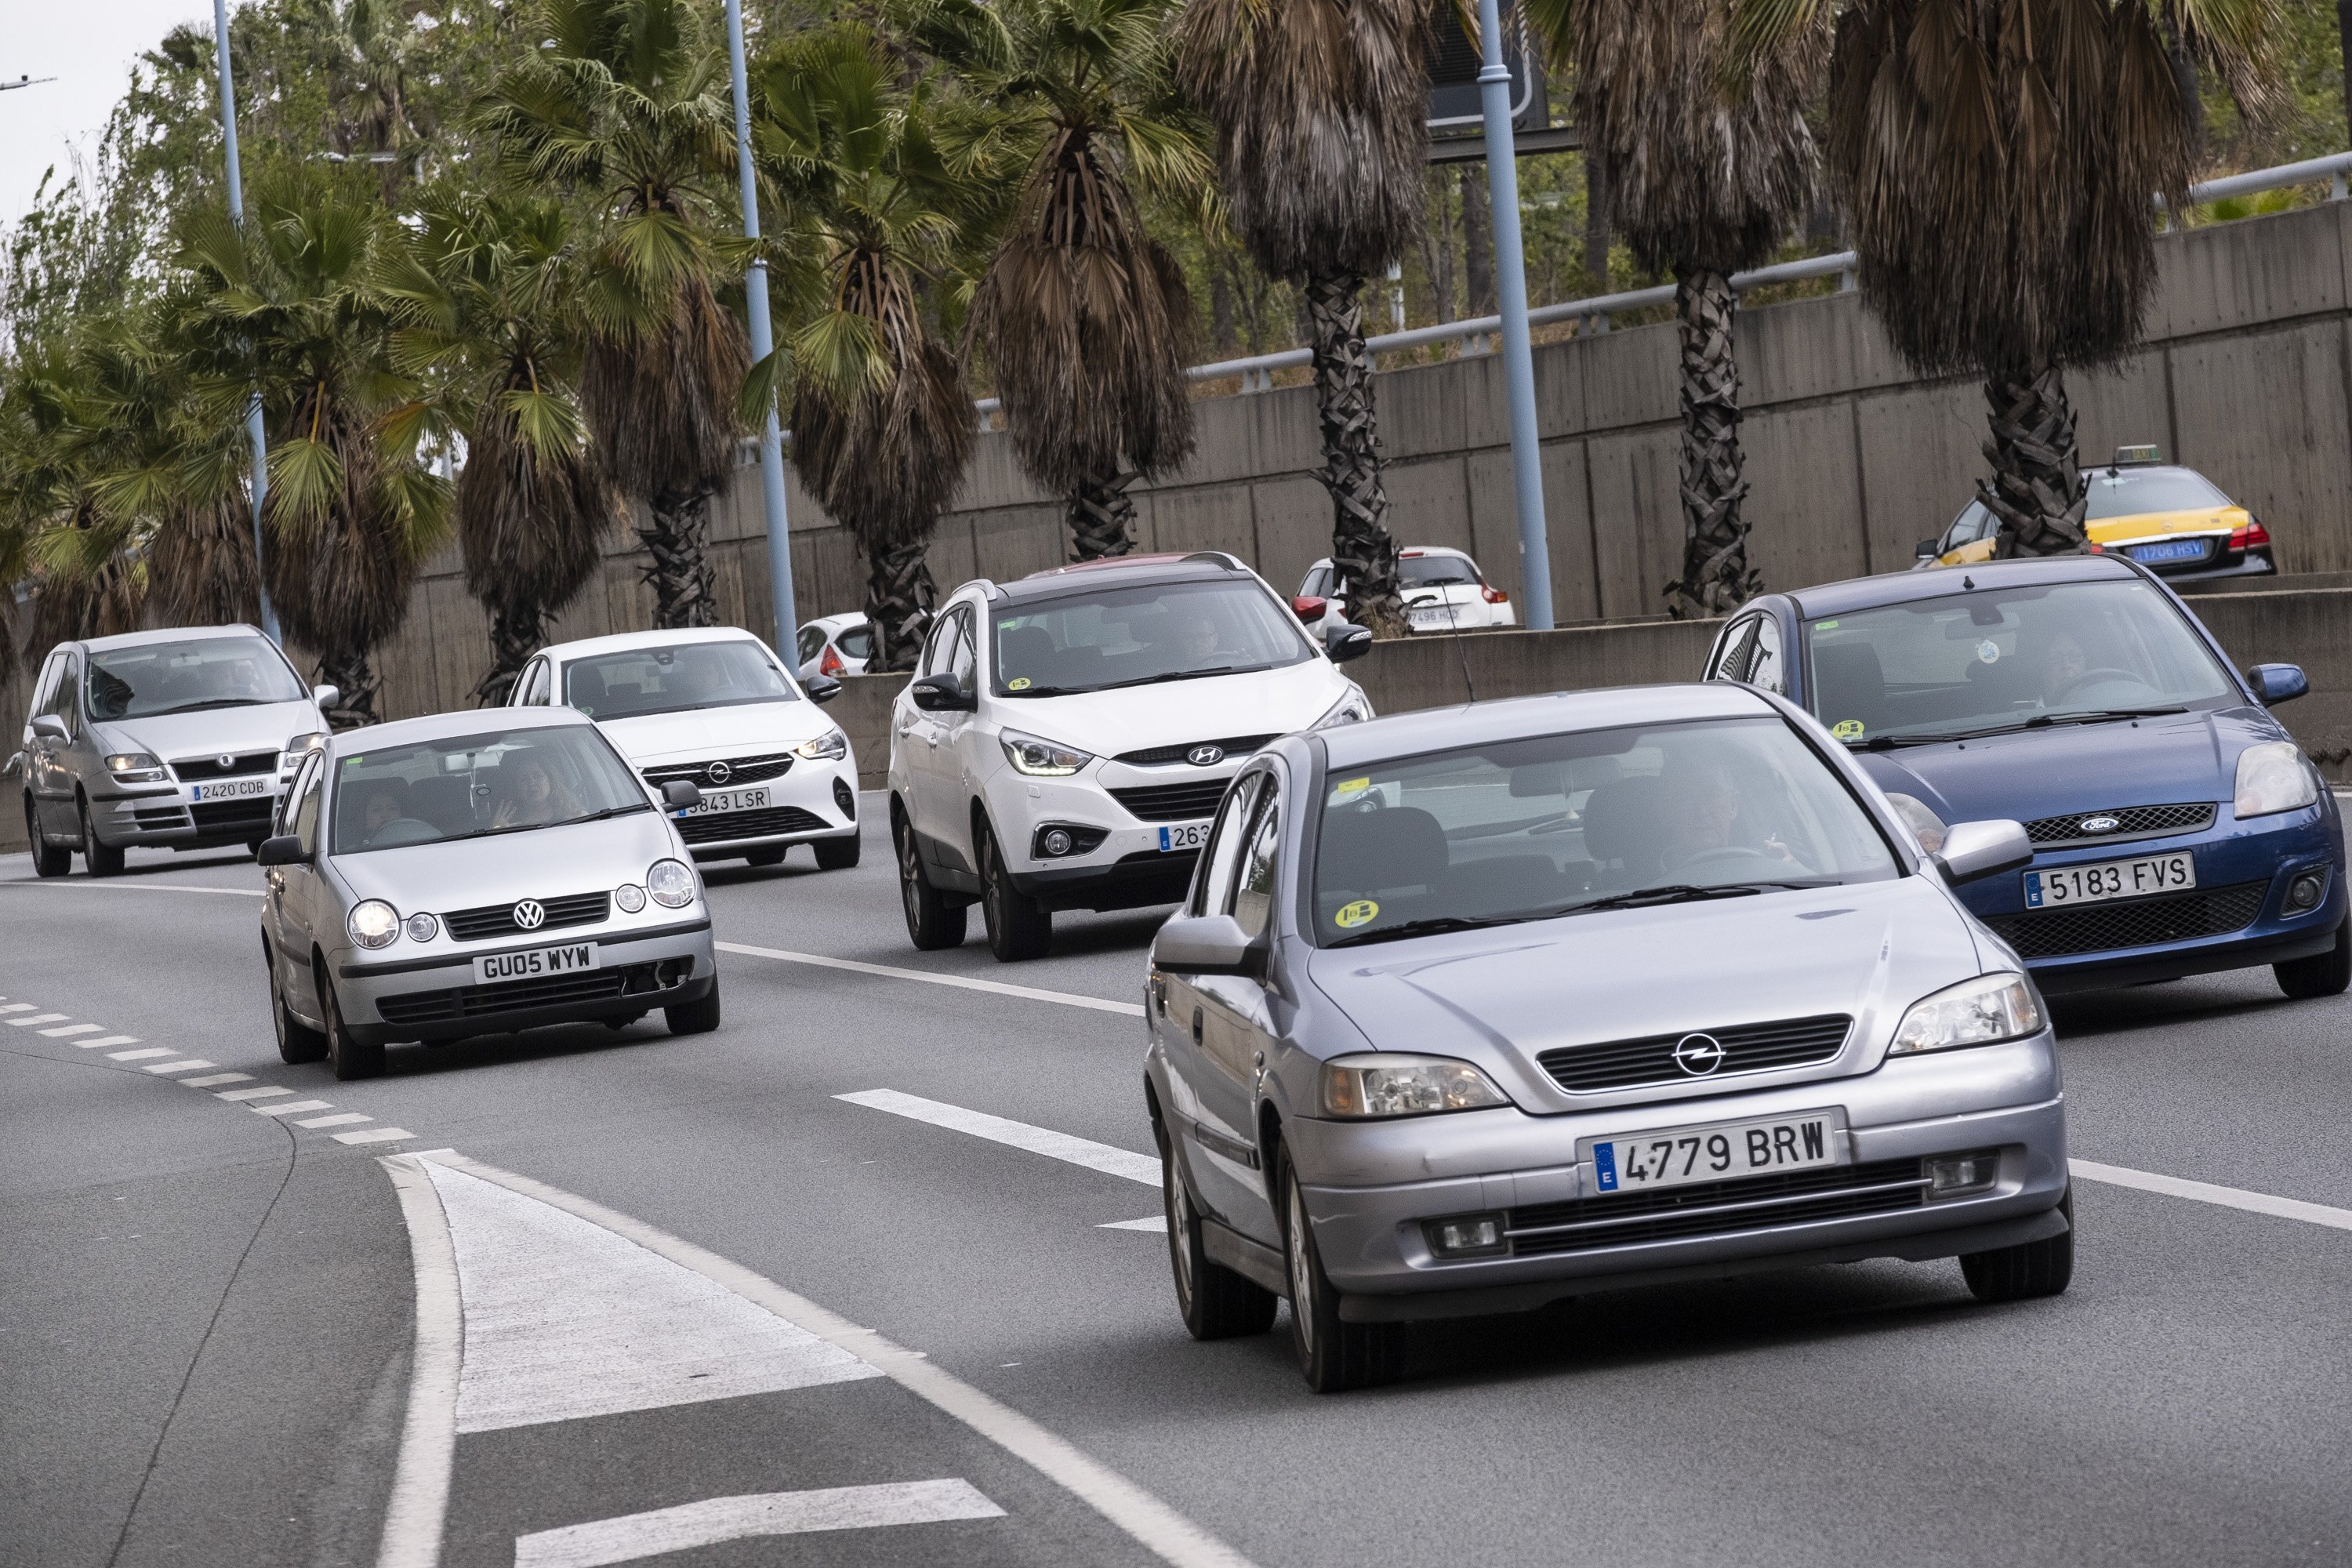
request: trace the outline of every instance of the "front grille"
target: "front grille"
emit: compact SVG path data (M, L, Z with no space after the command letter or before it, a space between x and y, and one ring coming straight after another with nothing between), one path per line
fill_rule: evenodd
M2036 819L2025 824L2028 837L2034 845L2088 844L2199 831L2211 825L2217 809L2213 803L2184 803L2085 811ZM2105 833L2084 833L2080 826L2083 820L2112 816L2118 826Z
M1908 1158L1839 1166L1512 1209L1506 1215L1513 1256L1527 1257L1581 1252L1699 1236L1731 1234L1793 1224L1922 1207L1927 1183L1919 1158Z
M275 750L249 752L233 756L228 766L222 766L217 757L190 758L176 760L171 764L173 772L181 781L196 781L274 772L278 764L279 753Z
M189 808L195 826L199 831L220 832L250 830L265 834L271 825L277 803L275 797L264 795L216 803L196 803Z
M495 906L484 906L444 913L441 920L455 941L478 941L599 922L608 918L610 893L600 891L539 900L546 914L541 923L527 931L512 919L516 900Z
M1216 780L1158 786L1112 789L1108 792L1129 813L1144 821L1186 821L1212 816L1223 797L1228 780Z
M378 1001L378 1011L387 1024L412 1025L451 1022L658 991L660 987L656 963L643 963L487 985L473 985L387 996Z
M1199 745L1213 745L1222 749L1226 759L1238 760L1260 749L1276 736L1271 734L1216 739L1144 749L1118 754L1112 760L1124 763L1141 765L1158 765L1188 762L1188 752Z
M1724 1061L1709 1075L1686 1074L1674 1058L1675 1047L1695 1031L1551 1050L1538 1055L1538 1061L1564 1089L1590 1092L1818 1063L1831 1059L1842 1049L1853 1021L1846 1015L1831 1015L1698 1031L1712 1037L1724 1050Z
M2268 884L2256 882L2142 900L1986 917L1985 922L2028 960L2158 944L2231 932L2250 925L2260 912Z
M686 844L692 845L787 834L820 831L829 826L812 813L798 807L788 806L760 810L691 816L677 819L675 824Z
M687 781L705 788L727 787L766 781L783 775L793 766L793 757L788 752L722 759L727 773L723 779L713 777L710 771L716 763L703 762L660 765L643 770L643 777L657 791L666 782Z

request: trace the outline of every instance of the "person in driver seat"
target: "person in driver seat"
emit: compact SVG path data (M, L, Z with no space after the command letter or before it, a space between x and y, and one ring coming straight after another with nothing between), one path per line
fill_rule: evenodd
M1758 837L1743 833L1743 793L1720 761L1700 760L1668 768L1661 776L1665 844L1660 861L1667 874L1678 873L1713 857L1718 863L1735 858L1726 850L1793 864L1794 858L1785 843L1768 829Z
M509 753L501 763L499 773L503 796L493 816L492 827L541 826L584 814L584 808L575 795L555 778L536 750L521 749Z

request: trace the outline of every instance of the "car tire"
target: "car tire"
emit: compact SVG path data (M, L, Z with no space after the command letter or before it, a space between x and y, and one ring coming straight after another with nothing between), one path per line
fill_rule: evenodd
M1979 1301L1994 1303L2059 1295L2069 1287L2074 1265L2074 1236L2070 1190L2058 1207L2068 1221L2068 1230L2060 1236L1960 1258L1961 1270L1969 1289Z
M1202 1341L1263 1333L1272 1328L1279 1299L1255 1282L1207 1258L1202 1240L1202 1219L1194 1208L1166 1126L1155 1119L1154 1131L1162 1163L1163 1205L1173 1280L1180 1313L1192 1338Z
M935 951L956 947L965 940L967 906L950 903L929 881L920 863L920 858L911 828L901 823L893 826L904 916L910 942L918 951Z
M265 938L265 959L269 967L272 1015L278 1047L283 1062L297 1065L320 1061L328 1055L329 1042L326 1035L303 1024L291 1014L285 1001L278 973Z
M719 988L714 976L710 990L697 1001L664 1007L665 1021L672 1034L682 1036L713 1032L719 1028L721 1021L721 1005Z
M813 840L816 864L820 870L841 870L854 868L861 861L862 834L854 834L846 837Z
M29 848L37 877L44 879L60 878L68 874L71 868L72 851L46 843L40 829L36 807L31 795L24 796L24 808Z
M125 852L121 847L106 846L96 832L85 797L78 801L83 858L87 874L94 878L119 876L124 868Z
M982 868L983 918L992 952L1000 963L1022 962L1043 957L1051 950L1052 913L1013 886L993 835L983 823L977 825L977 848Z
M785 860L789 847L779 846L747 852L744 858L748 865L756 868L772 868L781 864Z
M1340 1295L1324 1270L1305 1211L1302 1188L1286 1149L1278 1146L1276 1159L1286 1269L1290 1285L1292 1341L1299 1369L1309 1387L1318 1394L1373 1386L1393 1377L1402 1348L1401 1328L1397 1324L1349 1322L1339 1316Z
M2273 964L2274 977L2282 992L2290 998L2309 999L2342 994L2352 983L2352 915L2336 930L2334 946L2326 952Z
M339 1004L331 984L321 971L318 978L325 1022L326 1058L338 1080L347 1081L382 1076L385 1067L385 1048L382 1043L363 1044L353 1037L341 1013Z

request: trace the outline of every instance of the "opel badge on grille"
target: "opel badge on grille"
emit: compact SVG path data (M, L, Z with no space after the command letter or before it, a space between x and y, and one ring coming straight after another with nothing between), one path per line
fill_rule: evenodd
M732 767L725 761L715 761L707 765L706 775L712 785L723 785L731 776Z
M1693 1033L1677 1041L1672 1055L1678 1067L1687 1075L1703 1076L1712 1073L1721 1066L1727 1055L1724 1047L1711 1036L1702 1033Z
M513 907L511 917L516 926L522 931L535 930L542 924L546 917L543 906L537 900L526 899Z
M2085 834L2102 834L2115 831L2120 825L2119 818L2111 815L2098 815L2081 819L2078 824L2079 830Z
M1186 753L1186 761L1197 766L1212 765L1223 760L1225 754L1223 747L1213 744L1204 744L1192 747Z

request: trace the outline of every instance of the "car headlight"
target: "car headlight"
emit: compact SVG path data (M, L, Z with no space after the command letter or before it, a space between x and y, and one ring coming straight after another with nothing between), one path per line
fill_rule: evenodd
M614 896L615 904L624 913L634 914L639 912L646 907L647 897L646 889L635 884L625 884L616 889Z
M1075 773L1093 761L1093 754L1047 740L1007 729L1000 733L1000 742L1010 763L1018 773L1032 776L1065 776Z
M402 928L402 921L391 904L379 900L369 900L359 904L351 910L347 920L347 929L352 940L361 947L372 950L383 948L397 939Z
M1364 692L1351 684L1347 694L1309 728L1319 729L1367 721L1375 716L1373 709Z
M439 923L436 916L428 912L420 911L408 917L404 928L409 939L418 942L431 942L439 932Z
M845 734L837 728L822 736L793 747L793 755L806 760L837 761L846 757L849 748Z
M1345 1058L1325 1064L1322 1075L1322 1106L1326 1116L1353 1119L1393 1118L1496 1107L1511 1103L1475 1066L1457 1059L1386 1053Z
M1925 997L1909 1007L1895 1035L1888 1055L1909 1054L1998 1043L2037 1034L2044 1026L2040 998L2022 974L2000 972L1967 981Z
M1931 855L1940 852L1948 826L1925 803L1907 794L1889 792L1888 798L1905 822L1912 830L1925 851Z
M692 868L681 861L666 858L649 867L646 886L655 901L667 908L681 908L691 902L695 895L695 877Z
M322 748L330 737L324 731L296 734L289 738L282 752L280 772L282 777L290 776L308 754Z
M120 782L128 783L161 782L166 776L160 760L146 752L108 755L104 760L109 772Z
M2294 809L2313 804L2317 799L2318 776L2294 742L2278 742L2252 745L2240 753L2236 771L2234 813L2241 819Z

